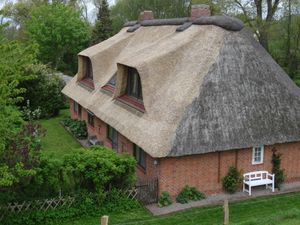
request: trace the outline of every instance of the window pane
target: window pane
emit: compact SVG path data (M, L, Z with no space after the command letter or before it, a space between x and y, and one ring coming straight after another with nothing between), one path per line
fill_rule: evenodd
M108 128L107 132L107 136L111 141L113 138L113 131L111 126L107 125L107 130Z
M146 154L141 148L140 150L140 165L144 168L146 168Z
M73 108L74 106L74 112L76 112L77 114L78 110L78 106L77 102L74 101Z
M83 57L83 68L84 72L83 70L84 77L88 78L93 79L92 66L91 60L87 57Z
M127 95L134 97L138 99L142 100L142 89L141 84L140 77L136 69L130 68L128 68L127 87L126 91Z
M263 151L262 147L255 147L253 151L254 151L253 154L253 162L258 163L262 162L262 157Z
M94 116L92 114L88 113L88 124L92 126L93 128L94 124Z
M116 85L116 74L114 74L114 75L110 80L108 83L110 85L115 87Z

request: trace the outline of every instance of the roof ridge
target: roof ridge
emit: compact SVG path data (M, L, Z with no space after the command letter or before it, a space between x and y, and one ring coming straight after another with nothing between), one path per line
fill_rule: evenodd
M187 29L192 25L215 25L230 31L239 31L243 29L244 25L244 23L239 19L233 17L222 15L218 15L214 16L203 16L198 18L194 20L190 20L192 19L187 17L181 18L158 19L145 20L141 21L131 21L127 22L122 26L125 27L131 27L126 31L129 32L133 32L138 29L139 29L140 26L153 26L176 25L180 25L177 29L176 31L179 32L183 31Z

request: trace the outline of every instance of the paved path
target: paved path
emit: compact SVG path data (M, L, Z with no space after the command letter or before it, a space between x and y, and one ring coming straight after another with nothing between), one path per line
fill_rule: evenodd
M160 208L156 204L152 204L145 207L155 216L168 214L196 207L200 207L223 204L224 200L227 199L231 202L244 200L248 199L252 199L257 197L266 196L278 195L286 193L295 192L300 192L300 182L292 182L294 183L285 184L280 191L276 190L273 194L269 189L265 191L264 187L259 187L253 188L252 196L249 196L248 193L238 192L234 194L229 194L223 193L210 196L204 200L196 201L192 201L186 204L174 203L172 205Z

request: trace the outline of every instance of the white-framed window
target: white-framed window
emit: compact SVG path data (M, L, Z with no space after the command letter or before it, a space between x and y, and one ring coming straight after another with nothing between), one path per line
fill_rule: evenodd
M255 146L257 147L253 147L252 154L252 163L253 165L258 164L259 164L263 163L264 155L264 146Z

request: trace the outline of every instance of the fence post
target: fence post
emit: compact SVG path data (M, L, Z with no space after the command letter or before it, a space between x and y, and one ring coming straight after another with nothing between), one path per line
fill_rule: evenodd
M102 216L101 219L101 225L108 225L108 218L110 217L106 216Z
M229 225L229 210L228 201L226 198L224 201L223 211L224 213L224 225Z

